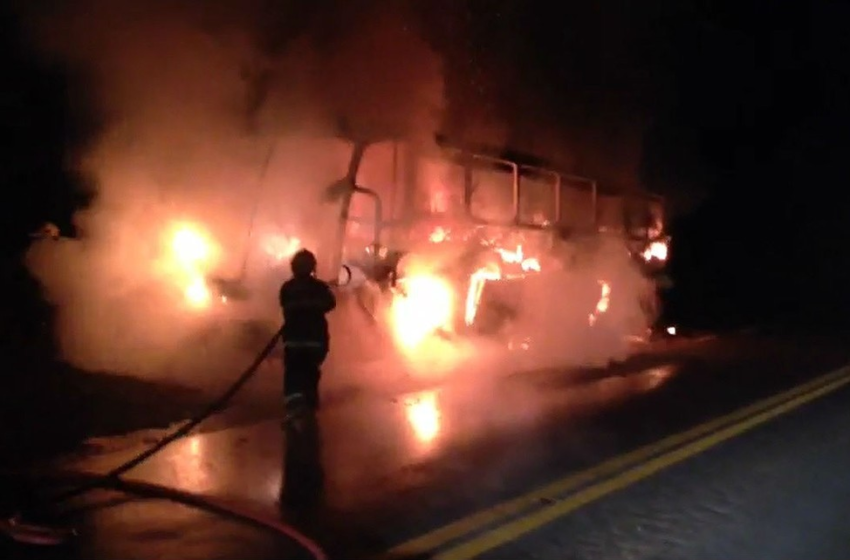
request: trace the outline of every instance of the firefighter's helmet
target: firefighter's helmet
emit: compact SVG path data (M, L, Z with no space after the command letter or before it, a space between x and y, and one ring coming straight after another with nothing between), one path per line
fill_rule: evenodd
M301 249L292 258L290 264L293 276L298 277L308 277L313 275L316 273L317 265L317 260L315 255L310 251L306 249Z

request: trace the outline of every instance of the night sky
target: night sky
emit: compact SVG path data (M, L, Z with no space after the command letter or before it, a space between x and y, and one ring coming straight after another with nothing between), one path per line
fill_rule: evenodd
M668 302L671 316L711 324L772 320L835 323L850 315L850 260L847 248L848 184L847 156L850 125L850 77L845 59L850 47L845 28L850 19L849 4L837 1L785 2L671 0L662 2L603 1L566 3L495 0L436 0L418 5L414 24L444 59L448 105L443 129L457 136L474 120L498 120L507 130L504 142L512 148L539 153L554 143L559 149L543 154L610 183L647 188L670 197L673 211L673 273L677 285ZM84 189L66 164L97 129L95 118L70 101L63 68L48 66L22 45L14 16L4 3L2 11L4 85L0 94L4 147L0 154L0 176L5 194L3 239L8 250L24 246L27 232L46 219L66 224ZM262 36L269 48L282 48L287 36L338 5L326 2L292 3L269 12Z

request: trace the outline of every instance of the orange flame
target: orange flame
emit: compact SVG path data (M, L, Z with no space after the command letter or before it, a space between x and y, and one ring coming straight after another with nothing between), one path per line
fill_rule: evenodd
M538 259L534 258L526 258L523 252L522 245L518 245L516 250L512 251L501 248L496 248L496 250L500 255L505 263L514 264L520 264L521 268L524 272L540 272L541 268Z
M599 283L601 291L600 299L598 301L594 312L590 313L588 319L591 326L595 324L599 316L607 312L610 306L610 301L611 287L609 283L601 279L598 283Z
M471 275L465 303L465 314L464 319L467 326L471 326L477 315L484 287L487 281L495 281L503 278L502 269L496 264L490 264L477 270ZM522 245L518 245L516 250L512 250L496 247L495 250L500 256L504 264L520 264L521 270L525 273L542 271L538 258L525 257Z
M399 280L400 290L393 299L391 309L391 317L394 334L399 343L406 349L412 349L431 334L440 329L451 330L451 321L454 309L454 290L447 280L436 275L422 273Z
M408 421L418 441L425 443L429 443L437 437L441 429L441 415L437 400L436 392L430 391L409 400L406 404L406 413Z
M645 250L642 256L647 261L655 260L666 261L668 257L668 244L663 241L653 241Z
M436 227L429 237L429 241L433 243L440 243L444 241L448 238L448 232L445 228L441 227Z
M211 293L209 288L203 278L204 277L196 277L186 287L184 291L184 295L187 302L194 307L206 307L209 303L211 299Z
M456 297L455 288L449 280L430 274L414 274L401 281L402 290L393 301L391 313L394 334L399 343L407 350L414 348L429 335L441 329L451 332ZM486 282L499 280L506 277L498 263L492 262L476 270L470 275L468 287L464 300L463 317L466 325L471 327L477 315ZM528 257L524 254L522 245L517 245L516 250L494 247L492 243L484 242L484 246L491 246L503 264L518 264L523 273L540 272L541 266L538 258ZM442 243L448 239L450 231L438 225L429 235L429 241L433 243Z
M469 286L465 303L465 314L464 319L467 326L472 325L476 316L485 284L489 280L497 280L501 278L501 273L497 265L491 265L489 266L480 268L473 273L470 279Z
M185 264L190 265L203 261L209 258L211 254L211 247L204 235L200 230L188 224L183 224L177 228L172 239L172 249L178 261Z
M166 261L166 270L168 275L174 278L182 287L183 296L187 304L194 308L205 308L211 303L212 293L205 279L205 274L209 269L217 253L217 247L205 232L197 226L187 223L182 223L175 226L171 237L170 250L171 258Z

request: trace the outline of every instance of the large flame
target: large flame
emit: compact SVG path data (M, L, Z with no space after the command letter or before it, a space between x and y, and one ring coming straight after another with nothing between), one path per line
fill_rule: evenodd
M212 300L212 292L207 283L206 278L218 254L218 247L207 233L197 225L190 223L183 222L174 225L171 229L169 248L169 253L162 263L166 274L176 283L182 292L184 301L192 308L201 309L208 307Z
M506 278L513 278L542 271L539 259L526 255L520 243L513 249L502 247L492 240L483 240L482 245L491 249L500 258L480 267L470 275L465 297L455 297L456 288L449 280L431 275L423 276L413 276L408 279L400 297L395 298L393 305L393 320L396 337L406 349L413 348L431 334L440 329L450 330L455 301L463 299L463 319L466 326L471 326L476 318L486 283ZM428 236L430 242L439 244L450 241L453 236L447 228L438 225Z
M444 278L428 273L418 273L399 281L399 291L393 299L391 313L393 328L396 338L405 349L412 349L434 332L441 329L450 332L454 307L454 291L450 282Z

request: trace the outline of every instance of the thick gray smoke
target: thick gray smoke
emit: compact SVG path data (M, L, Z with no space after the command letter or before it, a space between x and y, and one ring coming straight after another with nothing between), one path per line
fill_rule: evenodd
M202 385L242 367L279 320L275 291L287 274L287 257L303 245L325 255L339 209L323 200L324 188L345 173L351 144L334 137L341 129L374 139L393 133L428 142L438 129L444 103L441 60L414 31L395 3L371 3L372 9L347 8L339 13L291 10L292 17L305 17L304 21L281 21L279 33L259 24L276 20L260 9L262 2L213 2L85 0L32 16L34 33L46 53L75 69L84 80L106 124L78 166L95 180L98 195L93 205L75 216L81 238L37 241L30 249L26 262L58 309L57 335L65 358L79 367L150 377L169 376L185 383ZM457 370L459 357L477 365L463 370L602 363L625 354L624 337L646 326L637 304L646 287L620 245L610 251L597 251L592 265L555 274L523 298L519 324L537 341L518 363L506 361L502 350L480 341L439 342L415 370ZM345 353L356 342L374 353L384 347L370 339L376 330L345 303L333 319L338 338L328 367L359 375ZM596 291L578 296L564 287L571 282L598 290L601 279L612 283L613 294L606 338L585 341L587 311L600 298ZM211 277L229 280L252 290L250 302L221 296L208 285ZM369 375L400 371L399 365L377 360Z
M356 13L346 26L330 29L309 23L291 27L283 49L269 49L257 23L268 17L256 3L86 0L49 11L30 12L33 34L48 55L72 68L86 83L106 125L78 165L94 179L98 193L94 205L74 216L81 238L38 241L30 249L26 262L58 309L57 335L65 358L80 367L146 376L177 376L185 382L245 363L232 323L238 313L207 292L199 279L212 275L238 279L258 268L285 274L285 258L301 245L316 247L335 210L322 204L322 189L345 172L349 144L333 138L341 121L351 128L366 122L392 123L398 130L433 137L443 100L439 60L394 11ZM271 286L258 315L273 324L280 320Z

